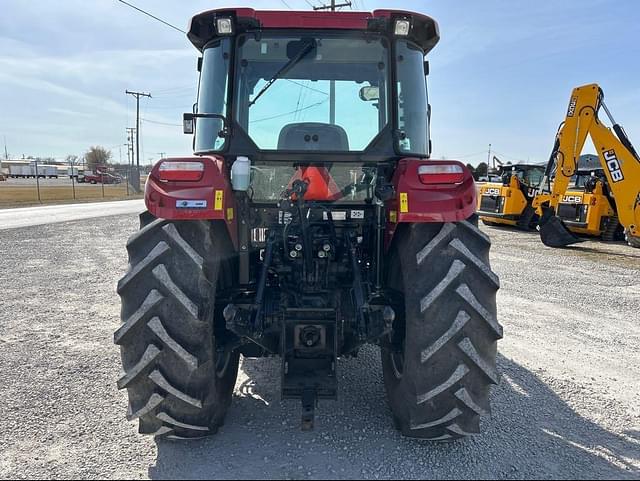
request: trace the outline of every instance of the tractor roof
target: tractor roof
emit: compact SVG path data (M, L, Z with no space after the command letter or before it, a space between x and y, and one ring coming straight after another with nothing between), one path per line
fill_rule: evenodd
M426 55L440 40L438 23L430 17L422 14L412 12L396 10L376 10L372 12L350 12L256 10L249 8L226 8L206 11L194 16L189 25L188 37L195 47L201 50L211 40L217 37L215 26L216 18L224 17L233 18L238 32L250 30L273 29L349 30L372 31L385 31L390 32L393 28L393 21L397 19L408 19L412 22L411 32L408 37L423 48Z

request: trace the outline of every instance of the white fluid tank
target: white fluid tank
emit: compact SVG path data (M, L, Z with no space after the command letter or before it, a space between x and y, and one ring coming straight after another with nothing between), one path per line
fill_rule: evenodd
M251 162L248 157L240 156L236 158L236 159L231 168L231 181L233 190L238 191L244 191L248 190L250 184Z

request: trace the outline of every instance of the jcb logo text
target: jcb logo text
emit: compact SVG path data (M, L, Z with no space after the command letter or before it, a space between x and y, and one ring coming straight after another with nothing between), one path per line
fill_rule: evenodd
M613 149L610 150L603 153L604 157L608 169L611 175L612 179L614 183L619 182L624 180L624 176L622 172L620 163Z
M572 97L568 110L567 115L569 117L573 117L575 114L576 107L578 98L576 97Z
M571 203L578 204L582 203L582 198L581 196L571 195L565 195L563 198L562 203Z

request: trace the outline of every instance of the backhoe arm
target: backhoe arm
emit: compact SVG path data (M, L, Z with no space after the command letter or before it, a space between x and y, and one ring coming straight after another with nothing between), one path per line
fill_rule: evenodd
M635 239L640 240L640 160L632 146L621 129L616 131L625 136L620 139L608 128L599 122L595 122L591 129L591 137L598 154L607 178L610 190L615 200L620 223L624 226L628 240L632 245ZM614 128L619 126L614 123Z
M533 207L537 209L540 216L540 231L543 244L553 247L560 247L580 242L566 227L556 215L558 206L567 191L571 178L577 171L579 158L584 146L587 136L591 137L608 181L609 187L615 199L620 223L625 227L630 244L640 237L640 159L621 126L614 121L603 102L604 95L598 84L590 84L573 89L566 118L558 132L543 183L543 191L534 198ZM613 125L612 130L601 123L597 114L602 106ZM555 178L551 186L551 179L555 173Z
M566 117L557 134L553 150L551 154L543 182L549 186L552 177L555 173L555 179L549 191L538 194L533 202L533 207L537 209L548 207L555 212L570 183L571 178L578 169L578 160L582 151L587 137L596 118L602 96L602 92L598 85L592 84L575 88L572 93Z

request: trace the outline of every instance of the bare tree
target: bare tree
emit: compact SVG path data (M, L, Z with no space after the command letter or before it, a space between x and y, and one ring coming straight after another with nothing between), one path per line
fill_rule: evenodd
M101 146L92 146L85 154L85 159L87 167L90 171L96 172L99 167L106 165L112 156L112 152Z

